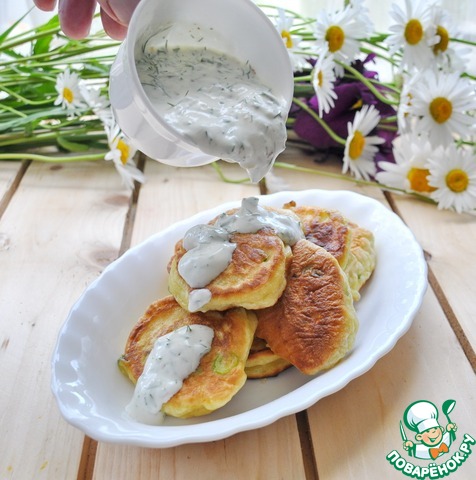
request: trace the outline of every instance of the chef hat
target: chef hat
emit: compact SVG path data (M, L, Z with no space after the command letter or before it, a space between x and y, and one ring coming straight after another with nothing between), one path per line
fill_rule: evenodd
M438 418L438 411L436 407L433 403L426 401L418 401L411 404L406 410L404 414L404 420L408 428L416 432L421 433L431 428L439 427Z

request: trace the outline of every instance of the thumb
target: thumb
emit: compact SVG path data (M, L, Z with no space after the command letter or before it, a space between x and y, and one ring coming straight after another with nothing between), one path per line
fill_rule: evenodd
M126 27L129 23L133 13L140 0L97 0L100 5L102 9L107 15L111 19L120 24Z

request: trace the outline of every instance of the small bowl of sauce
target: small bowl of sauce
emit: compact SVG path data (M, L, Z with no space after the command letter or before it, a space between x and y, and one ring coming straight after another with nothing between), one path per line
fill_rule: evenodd
M238 163L247 171L251 181L258 182L270 169L277 155L284 149L286 138L285 124L293 96L293 73L287 50L277 30L265 14L250 0L141 0L130 22L126 40L122 44L111 70L110 81L110 99L117 123L135 146L151 158L173 166L199 166L221 159Z

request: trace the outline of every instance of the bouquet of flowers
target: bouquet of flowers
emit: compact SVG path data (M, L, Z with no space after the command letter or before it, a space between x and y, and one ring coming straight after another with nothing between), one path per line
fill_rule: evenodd
M32 160L48 162L70 162L103 160L112 161L126 186L133 189L134 181L143 182L144 176L135 164L134 157L136 151L114 121L108 98L108 87L109 71L116 54L119 43L111 40L101 31L83 40L71 40L61 33L58 17L54 16L50 21L36 28L23 28L23 16L0 35L0 160Z
M364 0L350 0L344 8L333 12L321 11L315 19L308 19L287 10L267 8L288 49L295 72L295 96L290 114L289 127L298 138L322 151L337 150L343 159L342 173L349 173L354 179L433 201L441 208L473 213L476 208L476 156L475 152L476 116L476 78L464 71L471 54L475 55L475 43L465 39L452 24L449 15L436 0L407 0L393 3L390 11L391 23L388 34L375 32ZM386 82L380 81L377 65L390 67L392 79Z
M375 32L365 0L349 0L344 8L330 12L321 10L316 18L307 18L291 11L265 5L261 6L279 31L288 50L294 70L294 97L288 120L288 137L318 151L335 153L342 158L342 178L414 196L437 204L439 208L472 213L476 212L476 158L475 147L476 77L465 70L476 43L467 39L454 27L448 14L436 0L395 0L390 12L391 24L388 33ZM127 186L133 189L135 181L142 182L145 178L134 162L135 150L114 122L107 95L109 70L119 46L101 31L84 40L71 40L62 35L56 15L44 25L33 29L20 29L22 19L0 34L0 160L26 159L59 162L111 160ZM299 168L278 160L276 168ZM390 79L382 80L382 71L391 73ZM326 173L312 168L313 173Z

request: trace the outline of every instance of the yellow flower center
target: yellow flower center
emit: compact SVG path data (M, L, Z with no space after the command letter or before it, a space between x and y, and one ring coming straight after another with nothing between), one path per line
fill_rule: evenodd
M354 134L349 147L349 155L352 160L356 160L361 156L365 146L365 137L361 132L357 130Z
M130 148L128 144L121 139L120 139L117 144L116 148L121 152L121 161L124 166L126 164L129 157L130 152Z
M321 70L319 70L317 74L318 86L321 87L322 87L323 81L323 75Z
M364 99L360 98L350 107L350 110L355 110L360 109L363 105L363 100Z
M290 49L294 46L293 45L292 37L289 31L284 30L280 32L282 37L285 41L285 44L288 49Z
M410 189L417 192L425 193L429 193L435 190L435 188L429 185L428 180L429 170L420 168L411 168L407 174L407 178L410 184Z
M435 97L431 102L429 107L430 113L433 118L436 122L440 124L444 123L451 117L452 113L452 108L453 110L452 104L447 98L443 97Z
M345 34L341 27L334 25L327 29L325 38L328 43L329 51L333 53L341 49L344 43L345 38Z
M422 40L423 36L423 28L419 20L415 19L411 19L406 25L404 35L406 40L408 44L412 45L416 45Z
M464 191L468 188L469 182L469 178L467 174L464 170L458 169L454 169L449 171L445 178L447 187L451 190L456 193L460 193Z
M64 87L63 90L63 98L70 104L72 103L74 99L74 95L73 91L69 88L68 87Z
M439 52L444 52L447 50L449 42L449 35L447 30L443 27L439 25L437 27L437 34L440 38L439 42L434 45L433 47L433 51L436 56Z

